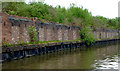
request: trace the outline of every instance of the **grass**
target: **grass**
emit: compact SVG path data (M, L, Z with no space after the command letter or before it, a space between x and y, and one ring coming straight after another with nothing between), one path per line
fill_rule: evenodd
M19 46L27 45L31 45L35 44L33 45L37 44L41 44L54 43L67 42L68 42L81 41L79 40L81 39L77 39L73 40L64 40L60 41L62 40L49 41L38 41L37 43L27 42L18 42L18 44L8 44L7 42L3 42L2 45L2 47L7 47L16 46L20 45Z

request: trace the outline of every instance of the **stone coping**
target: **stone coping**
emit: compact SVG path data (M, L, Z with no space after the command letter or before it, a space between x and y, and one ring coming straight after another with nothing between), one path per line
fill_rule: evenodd
M79 43L83 43L85 42L77 41L74 41L70 42L58 42L48 43L42 44L38 44L34 45L36 44L26 45L21 45L23 46L17 45L9 47L4 47L2 48L2 52L6 52L7 49L10 49L10 51L17 51L27 49L32 49L45 47L58 46L68 44L72 44L70 43L75 44ZM99 40L94 43L103 42L113 41L120 40L120 39L110 39L108 40Z
M48 43L42 44L38 44L34 45L36 44L23 45L16 45L8 47L4 47L2 48L2 52L6 52L7 49L10 49L12 51L17 51L25 49L31 49L45 47L56 46L60 45L73 43L73 44L82 42L80 41L73 41L71 42L60 42Z

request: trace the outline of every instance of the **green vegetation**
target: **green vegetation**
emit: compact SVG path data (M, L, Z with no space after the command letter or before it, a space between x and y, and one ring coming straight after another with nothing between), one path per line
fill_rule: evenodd
M93 43L97 40L91 32L93 30L90 28L84 27L84 28L80 30L81 40L85 42L86 42L87 45L89 45Z
M120 29L120 22L119 18L115 17L117 18L112 19L106 18L102 16L92 16L92 15L88 10L83 8L84 7L78 7L74 5L76 4L71 4L69 8L67 9L63 7L59 6L55 7L50 6L44 3L39 2L37 3L38 2L33 2L29 4L27 4L23 2L3 2L2 7L3 7L2 11L3 9L3 12L7 12L9 14L21 16L28 17L36 17L42 21L43 22L53 22L60 23L68 25L69 23L73 23L73 25L77 26L81 26L81 27L87 24L92 27L95 28L107 28L116 29Z
M16 46L17 45L17 46L21 45L19 46L23 45L21 46L25 45L29 45L38 44L43 44L52 43L56 43L67 42L71 42L76 41L74 42L78 41L81 42L80 39L75 39L77 40L67 40L59 41L61 40L49 41L37 41L37 43L34 43L30 41L31 42L19 42L18 40L18 44L14 44L10 44L6 42L2 42L2 47L7 47Z
M31 43L23 42L19 42L18 40L18 44L10 44L4 41L3 43L2 41L2 47L8 47L18 45L27 45Z
M93 29L97 28L112 29L119 29L120 31L120 18L117 18L117 17L113 19L106 18L102 16L92 16L92 14L87 10L89 9L85 9L82 7L78 7L74 4L71 4L69 8L67 9L63 7L59 6L55 7L50 6L44 3L39 2L37 3L38 2L33 2L29 4L27 4L23 2L5 2L2 4L3 10L2 8L3 12L7 12L8 14L21 16L26 17L36 17L42 21L44 23L52 22L61 23L65 25L69 25L69 23L72 23L72 25L77 26L79 26L83 28L80 30L81 40L85 41L88 45L92 43L96 40L90 32L91 32L90 28L88 27L92 27ZM29 27L30 32L29 32L31 39L31 43L45 43L43 42L38 42L36 35L37 35L36 31L35 31L34 27Z
M38 42L36 29L35 28L34 26L29 26L28 28L29 32L30 40L31 38L30 42L34 44Z
M118 39L119 38L118 33L115 33L115 37L114 35L113 39L116 38Z

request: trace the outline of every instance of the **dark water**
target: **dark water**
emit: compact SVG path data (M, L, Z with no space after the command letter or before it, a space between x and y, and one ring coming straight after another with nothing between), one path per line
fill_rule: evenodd
M114 43L105 44L89 47L90 48L83 47L82 49L78 48L76 50L72 50L71 52L68 50L63 51L65 52L60 51L59 53L52 53L44 55L38 55L27 58L12 61L3 63L2 68L5 69L112 69L110 68L114 69L118 69L118 48L120 44L116 42Z

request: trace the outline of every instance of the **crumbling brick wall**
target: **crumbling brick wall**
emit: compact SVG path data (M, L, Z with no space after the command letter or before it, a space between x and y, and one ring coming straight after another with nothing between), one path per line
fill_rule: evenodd
M118 35L118 30L110 29L103 29L105 30L101 29L97 29L93 31L93 32L97 39L115 39ZM116 35L116 33L117 33L117 34Z
M18 26L13 26L11 30L12 34L11 37L12 35L12 43L16 43L17 45L18 41L21 41L19 40L20 38L20 30Z
M37 35L38 40L40 41L44 41L59 40L73 40L78 39L80 38L80 34L79 33L80 27L78 27L72 26L72 23L69 24L69 26L66 26L62 24L50 23L52 24L46 23L41 23L41 21L35 18L20 17L20 16L9 15L4 13L2 13L1 15L0 13L0 17L2 17L2 21L0 21L0 29L3 31L0 31L0 34L2 34L2 36L0 36L0 41L5 41L5 42L14 44L20 42L18 41L23 42L29 42L31 39L29 35L28 26L35 26L35 28L38 34ZM108 38L112 38L117 35L114 34L118 32L116 31L112 31L108 30L110 31L103 30L105 31L101 30L97 30L92 32L95 36L96 35L97 40L98 39Z
M44 41L44 28L42 24L40 28L39 26L39 41Z
M74 40L77 39L77 30L75 29L73 29L73 35L72 33L73 37Z
M2 16L2 40L3 42L7 42L7 43L11 42L11 25L9 21L8 23L9 20L7 18L7 14L1 14Z
M46 28L47 32L46 36L47 34L46 38L46 41L48 41L52 40L51 36L52 38L52 28L50 24L48 27L47 25L47 30Z
M2 41L2 16L0 16L0 46L3 44L1 43Z
M62 29L63 28L59 27L57 29L58 33L57 31L58 35L58 40L62 40Z
M52 30L53 28L52 33L52 40L58 40L58 28L57 28L55 23L53 23L53 27Z
M64 40L68 40L68 28L66 28L68 27L64 28Z

